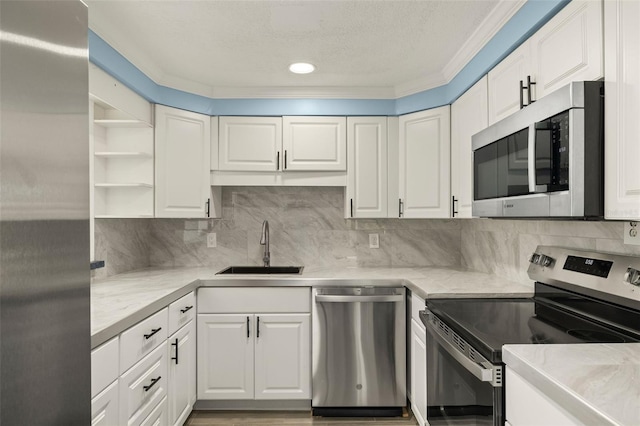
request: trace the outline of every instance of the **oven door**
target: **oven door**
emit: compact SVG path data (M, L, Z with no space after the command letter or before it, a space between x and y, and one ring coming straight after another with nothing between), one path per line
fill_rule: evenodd
M426 327L427 336L427 419L430 426L443 425L504 425L504 397L502 385L502 366L490 364L438 318L429 311L424 311L419 314Z

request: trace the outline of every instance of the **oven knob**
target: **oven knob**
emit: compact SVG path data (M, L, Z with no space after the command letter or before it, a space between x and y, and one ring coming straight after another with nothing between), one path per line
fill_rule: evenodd
M628 283L636 286L640 286L640 271L636 269L632 268L627 268L627 270L624 277L624 281Z
M533 253L529 260L530 263L537 264L539 263L540 255L536 253Z
M552 258L552 257L544 255L540 255L540 260L539 258L538 264L544 267L550 266L554 263L555 259Z

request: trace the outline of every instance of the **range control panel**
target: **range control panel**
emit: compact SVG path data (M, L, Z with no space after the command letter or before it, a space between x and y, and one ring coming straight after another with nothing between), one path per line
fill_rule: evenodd
M607 278L614 262L610 261L569 255L564 264L563 269L600 277Z

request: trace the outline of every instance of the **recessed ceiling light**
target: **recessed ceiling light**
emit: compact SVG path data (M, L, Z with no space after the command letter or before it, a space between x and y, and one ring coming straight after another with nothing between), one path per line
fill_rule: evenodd
M315 70L315 66L309 63L299 62L301 63L294 63L289 66L289 70L293 73L300 74L307 74L312 72Z

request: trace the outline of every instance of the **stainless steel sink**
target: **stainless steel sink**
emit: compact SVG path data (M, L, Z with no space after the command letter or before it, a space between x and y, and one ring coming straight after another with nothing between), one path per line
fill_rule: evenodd
M216 273L216 275L225 274L223 275L232 274L249 274L253 275L270 274L301 274L303 270L304 266L267 266L269 267L261 266L231 266Z

